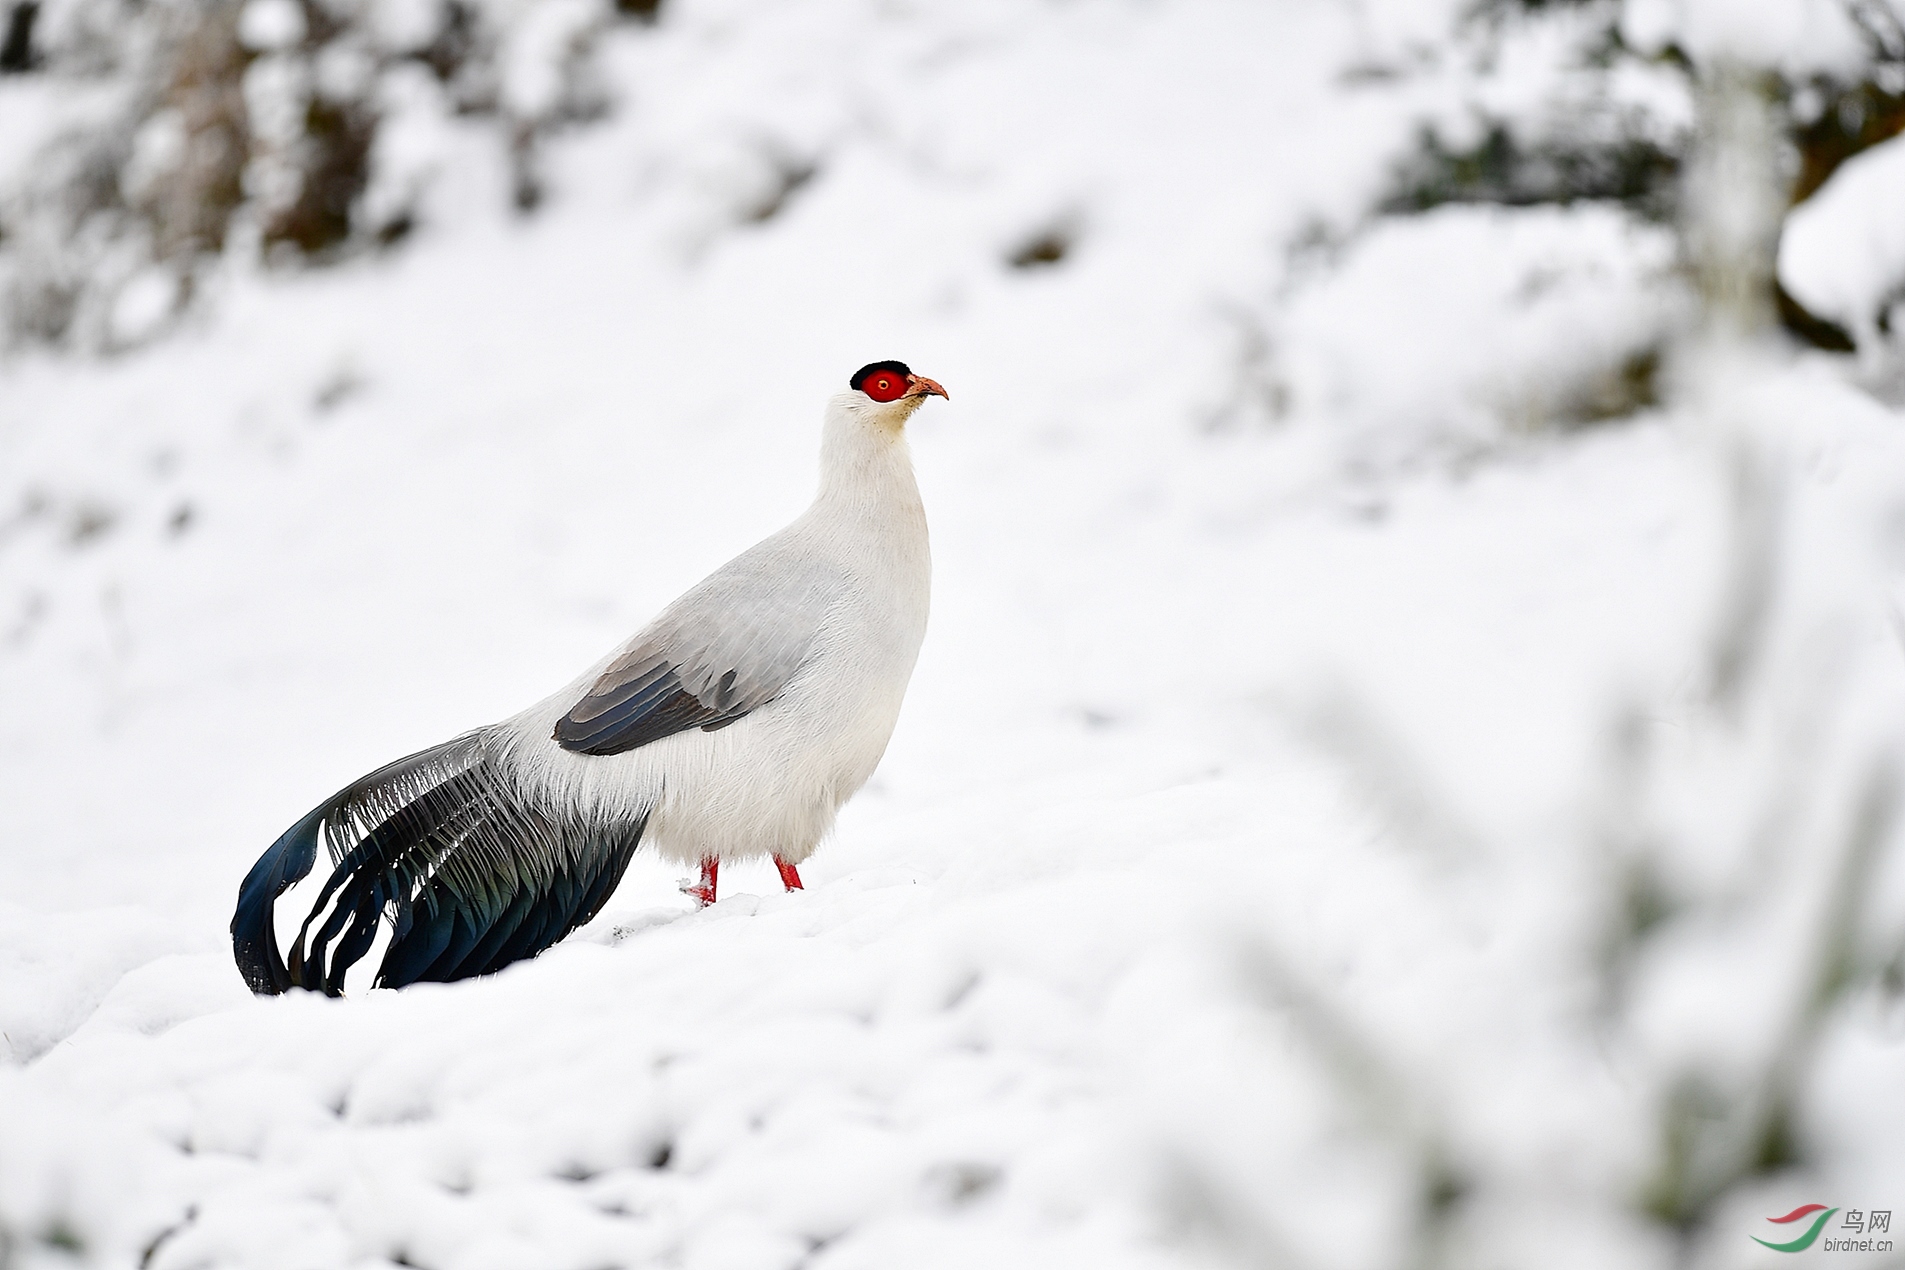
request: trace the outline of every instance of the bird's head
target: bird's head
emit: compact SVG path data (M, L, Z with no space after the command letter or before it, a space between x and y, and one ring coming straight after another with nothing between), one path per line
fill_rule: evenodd
M929 396L950 397L944 388L934 380L916 375L902 362L889 360L870 364L855 372L849 381L850 391L842 399L856 414L897 431Z

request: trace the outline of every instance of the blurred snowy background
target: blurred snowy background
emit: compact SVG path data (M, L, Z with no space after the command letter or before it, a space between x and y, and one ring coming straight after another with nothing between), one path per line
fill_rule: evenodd
M913 1267L1720 1267L1774 1265L1794 1206L1905 1210L1905 658L1905 5L1866 0L0 0L0 1266L790 1270ZM807 500L822 402L856 365L900 357L953 392L911 429L937 555L934 624L890 755L793 894L738 868L720 905L691 913L670 871L640 858L602 918L540 959L484 981L343 1001L249 998L224 933L241 874L290 820L365 770L537 699Z

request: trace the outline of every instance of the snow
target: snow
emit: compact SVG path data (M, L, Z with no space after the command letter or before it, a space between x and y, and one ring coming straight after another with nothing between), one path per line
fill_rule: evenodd
M263 53L289 50L304 38L307 28L304 13L293 0L249 0L239 18L238 37L248 49Z
M1800 81L1816 74L1855 75L1868 51L1851 7L1824 0L1635 0L1622 8L1622 32L1631 45L1652 52L1676 44L1698 64L1726 61L1774 68Z
M1843 324L1868 355L1884 344L1879 322L1905 291L1905 231L1891 211L1905 198L1905 138L1892 138L1852 157L1814 195L1793 212L1780 241L1779 274L1789 291L1808 308Z
M1330 415L1365 448L1433 440L1482 445L1499 434L1503 421L1528 430L1611 412L1603 401L1621 402L1621 371L1658 353L1688 308L1671 279L1672 234L1605 207L1527 209L1447 206L1413 219L1375 226L1347 250L1326 279L1301 291L1281 316L1288 410Z
M1664 233L1607 208L1471 210L1363 224L1424 102L1417 88L1341 76L1438 30L1438 5L928 5L673 0L657 24L603 27L591 70L611 108L547 140L535 215L514 213L506 147L420 75L387 77L371 198L418 215L401 245L318 269L265 269L233 253L170 337L110 359L23 352L0 365L0 1213L21 1265L308 1268L1067 1266L1679 1265L1681 1236L1644 1207L1678 1125L1694 1144L1689 1186L1723 1175L1740 1114L1791 1066L1804 1150L1788 1172L1730 1180L1685 1240L1698 1265L1768 1265L1746 1236L1803 1201L1886 1208L1905 1195L1897 997L1875 981L1905 935L1897 818L1860 837L1905 714L1896 622L1905 467L1898 417L1825 364L1765 353L1627 418L1596 424L1578 402L1686 320ZM951 390L910 425L936 551L933 625L892 749L790 895L764 866L723 870L721 903L692 912L672 871L641 857L602 917L548 954L487 980L337 1001L247 995L224 932L244 869L293 818L364 771L537 699L807 500L822 402L858 364L897 355ZM557 2L517 7L523 48L567 57L585 11ZM1856 987L1806 1013L1846 931ZM1019 270L1006 257L1053 229L1071 235L1063 260ZM555 91L527 52L506 89L533 112ZM1630 930L1641 884L1663 896L1658 926ZM792 168L815 173L760 219Z

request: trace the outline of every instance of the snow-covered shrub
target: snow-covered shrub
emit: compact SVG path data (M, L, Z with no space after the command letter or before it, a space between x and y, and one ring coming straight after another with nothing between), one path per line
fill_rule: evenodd
M1766 0L1759 4L1610 0L1557 4L1526 0L1494 0L1469 10L1432 56L1359 69L1371 92L1407 83L1417 95L1419 122L1414 145L1398 157L1376 210L1384 216L1410 216L1453 204L1532 206L1618 205L1644 220L1672 224L1687 189L1686 161L1697 132L1698 95L1731 64L1754 65L1787 147L1776 159L1800 213L1775 301L1780 322L1801 342L1832 350L1865 349L1868 370L1881 362L1900 274L1889 262L1898 251L1886 228L1898 220L1880 157L1857 163L1829 186L1839 165L1905 129L1905 22L1888 0ZM1495 404L1510 423L1578 418L1575 408L1523 409L1526 393ZM1446 401L1417 392L1412 413L1460 413ZM1597 377L1622 379L1632 357L1621 349ZM1342 254L1347 266L1390 249L1379 245ZM1584 355L1563 338L1552 354L1566 364ZM1692 269L1701 249L1683 243L1677 264ZM1626 408L1648 401L1643 392L1627 394ZM1496 322L1510 323L1512 303L1498 310Z
M1681 159L1693 118L1686 77L1676 66L1635 55L1620 38L1620 4L1599 0L1593 3L1527 7L1507 2L1481 6L1450 45L1445 91L1432 98L1422 116L1415 149L1399 157L1382 208L1391 213L1416 212L1451 202L1529 205L1611 200L1656 220L1671 219Z
M1713 3L1708 0L1487 0L1471 8L1433 67L1441 88L1424 109L1417 149L1399 160L1387 210L1418 210L1450 201L1524 204L1612 198L1660 220L1674 215L1679 170L1693 137L1693 85L1714 66L1732 59L1761 66L1786 112L1795 203L1813 194L1841 162L1905 128L1905 21L1889 0L1762 0L1758 3Z
M509 159L515 205L531 209L541 197L536 151L549 129L601 112L606 99L586 66L594 36L618 11L595 0L446 0L152 0L50 0L30 22L15 20L18 72L0 81L0 110L9 124L0 160L0 322L6 336L109 349L137 343L163 329L213 279L220 260L321 261L350 248L396 241L431 215L432 188L457 119L465 119ZM652 4L624 14L652 19Z

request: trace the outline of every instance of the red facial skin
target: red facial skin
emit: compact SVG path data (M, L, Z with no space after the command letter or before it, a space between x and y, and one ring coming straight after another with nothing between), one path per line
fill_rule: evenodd
M950 399L944 388L935 381L917 375L903 375L889 371L879 371L868 375L861 383L860 390L876 402L888 403L909 395L916 396L937 395Z

